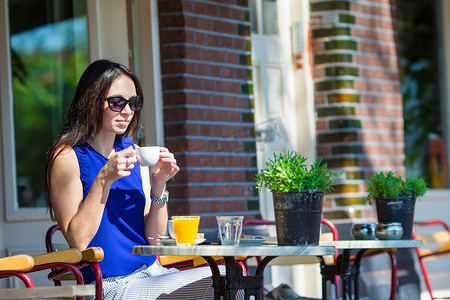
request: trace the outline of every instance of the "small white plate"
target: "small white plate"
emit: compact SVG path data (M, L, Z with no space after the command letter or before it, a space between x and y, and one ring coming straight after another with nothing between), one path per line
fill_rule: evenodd
M167 246L171 246L176 245L176 239L170 239L172 238L166 239L157 239L159 238L155 239L163 245ZM196 239L195 242L196 246L197 245L205 241L207 239Z
M202 243L207 240L203 238L200 239L196 239L195 242L196 246L197 245Z

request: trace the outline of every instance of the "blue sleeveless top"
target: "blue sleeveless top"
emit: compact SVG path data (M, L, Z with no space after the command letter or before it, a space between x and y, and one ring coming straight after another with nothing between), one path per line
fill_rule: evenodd
M98 246L104 250L104 259L99 263L104 278L114 276L128 275L144 265L152 265L155 260L155 256L132 255L133 245L148 245L144 230L144 219L145 197L142 185L142 179L140 171L140 165L137 161L130 175L117 180L112 184L99 229L88 247ZM97 175L108 159L99 153L87 143L73 148L77 156L80 168L80 177L83 187L83 200L85 199ZM125 138L117 138L116 143L116 152L123 150L135 144L130 140ZM84 268L89 270L83 272L85 282L89 283L95 280L92 268Z

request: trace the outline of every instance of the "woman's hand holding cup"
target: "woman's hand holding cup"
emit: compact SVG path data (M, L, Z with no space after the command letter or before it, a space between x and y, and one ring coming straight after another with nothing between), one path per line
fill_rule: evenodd
M149 146L145 147L136 147L136 153L137 159L142 166L149 166L153 177L154 183L157 182L157 184L164 184L176 174L179 170L179 168L173 154L168 149L164 147L154 146Z

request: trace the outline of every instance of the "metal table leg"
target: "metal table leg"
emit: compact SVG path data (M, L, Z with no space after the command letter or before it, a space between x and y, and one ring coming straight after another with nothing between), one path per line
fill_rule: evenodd
M342 295L342 299L345 300L351 300L351 275L350 260L350 256L351 250L347 249L345 249L342 254L338 256L336 263L336 268L337 274L341 277Z
M342 285L342 299L345 300L351 300L349 299L359 300L360 297L359 292L359 282L360 268L361 260L367 250L368 249L363 249L359 250L352 264L350 260L351 249L345 249L343 254L339 255L336 264L336 268L337 274L341 277ZM354 296L352 298L352 291Z
M327 265L323 257L319 257L321 270L322 282L322 300L327 300L328 297L327 292L327 282L329 281L332 285L336 285L336 273L337 275L336 265Z
M261 299L262 295L261 291L263 287L264 281L263 272L268 263L276 257L274 256L269 256L264 258L258 266L254 276L244 276L242 270L242 266L236 262L234 257L224 257L226 272L225 276L221 275L216 261L212 257L206 256L202 256L207 262L211 269L213 282L214 294L215 294L214 299L217 300L223 299L224 300L234 300L236 297L237 290L243 289L245 293L245 299L250 299L250 296L254 296L257 299Z
M216 262L212 257L208 256L202 256L203 259L205 259L209 266L211 270L213 284L212 285L214 289L214 299L216 300L220 300L222 296L225 297L225 285L226 287L225 278L220 273L220 271Z
M354 261L353 266L353 272L352 276L354 284L354 288L355 300L359 300L359 280L360 268L361 260L367 250L368 249L361 249L357 254Z

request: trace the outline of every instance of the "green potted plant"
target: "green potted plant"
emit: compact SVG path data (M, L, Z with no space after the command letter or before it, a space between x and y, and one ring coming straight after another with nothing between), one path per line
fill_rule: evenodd
M366 183L369 203L375 203L377 212L378 222L382 223L398 222L402 223L404 233L402 239L411 239L413 226L415 202L417 198L425 194L427 187L424 179L420 177L416 177L412 176L403 178L402 176L398 175L391 171L381 171L373 175Z
M276 228L277 228L277 240L279 245L317 245L319 242L323 203L323 198L325 193L331 191L334 180L339 174L328 169L327 164L323 162L321 157L317 157L313 164L309 168L306 163L306 158L292 151L288 151L287 154L274 154L274 157L267 162L265 168L256 174L257 189L272 191L274 204Z

